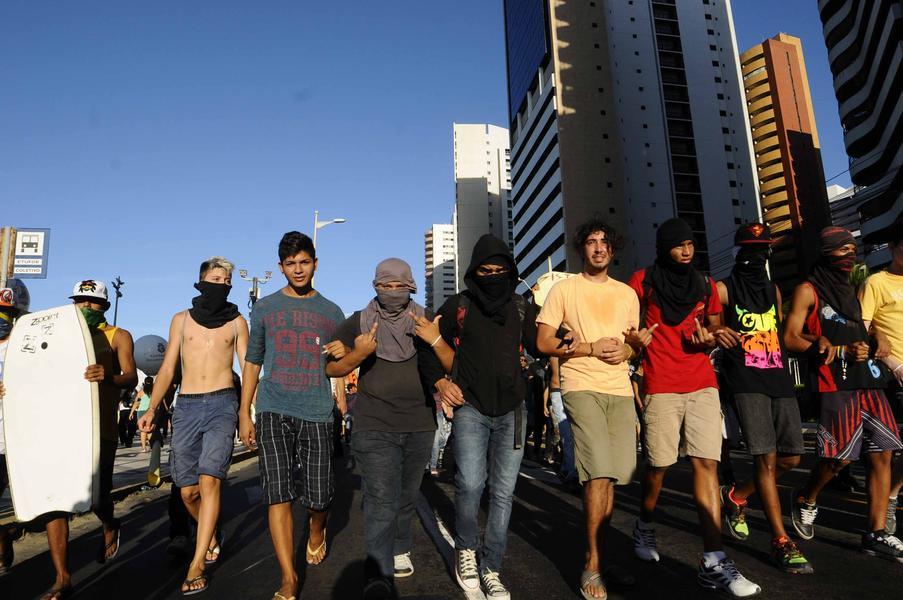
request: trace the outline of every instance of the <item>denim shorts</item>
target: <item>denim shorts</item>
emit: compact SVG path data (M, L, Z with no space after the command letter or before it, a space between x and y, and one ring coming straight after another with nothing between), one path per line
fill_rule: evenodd
M197 486L201 474L221 479L225 479L231 460L237 420L238 398L234 387L201 394L179 394L173 415L170 465L173 481L178 487Z

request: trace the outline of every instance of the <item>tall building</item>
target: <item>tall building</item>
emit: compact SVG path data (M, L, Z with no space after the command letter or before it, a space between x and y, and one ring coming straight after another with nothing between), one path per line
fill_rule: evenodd
M433 224L425 233L424 237L425 247L425 305L427 309L434 311L441 307L447 298L456 293L455 266L455 235L454 226L450 224Z
M504 0L510 123L515 252L522 277L531 285L546 269L549 258L555 270L580 270L580 257L569 245L573 231L584 220L597 214L626 235L626 246L614 260L613 273L621 278L654 260L657 224L677 215L691 223L696 234L699 265L717 276L730 270L733 235L738 224L760 218L750 138L729 1L687 0L598 0Z
M882 231L903 217L903 74L903 4L900 0L819 0L818 4L844 135L844 141L850 161L850 176L857 189L852 200L859 214L862 238L865 243L866 261L871 268L890 262L889 250L880 243Z
M463 289L463 278L470 261L474 244L483 234L492 234L513 246L511 236L510 176L509 161L509 135L507 129L489 124L454 124L454 158L455 202L454 221L457 250L457 280L459 289Z
M831 223L816 123L800 39L782 33L751 48L739 56L754 149L763 218L776 240L771 263L771 276L785 293L792 291L793 286L808 272L818 256L818 238L820 230Z

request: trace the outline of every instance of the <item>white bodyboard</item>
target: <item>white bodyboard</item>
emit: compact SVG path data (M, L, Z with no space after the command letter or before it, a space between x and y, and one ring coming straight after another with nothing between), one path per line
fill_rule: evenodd
M96 363L90 331L77 307L69 305L24 315L18 319L9 339L6 357L4 379L6 393L3 401L4 429L11 493L17 520L28 521L48 512L87 512L99 497L99 386L84 379L86 366Z

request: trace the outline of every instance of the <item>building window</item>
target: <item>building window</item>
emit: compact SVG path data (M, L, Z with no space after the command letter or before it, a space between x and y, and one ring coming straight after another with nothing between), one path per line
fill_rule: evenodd
M645 124L645 122L642 126L643 129L648 129L648 124Z
M717 95L717 99L722 100L726 99L723 93L718 93Z
M598 89L599 94L600 93L604 93L604 88L600 87Z
M732 148L731 146L726 144L724 147L725 151L726 151L730 152Z
M654 182L648 182L648 186L650 187L654 187L655 186Z
M711 51L715 51L717 50L717 46L713 44L711 44L710 43L709 48Z
M738 187L737 186L737 182L733 180L729 181L729 187L734 188Z
M598 26L598 24L594 22L594 23L591 24L593 28L597 28Z
M608 163L612 162L611 161L610 157L604 157L604 163L608 164Z
M616 212L614 207L609 207L609 213L611 214L615 214L615 212Z
M724 110L719 110L719 114L721 117L725 117L727 116L727 112Z
M714 77L714 81L717 83L722 83L722 79L723 78L715 76L717 77Z
M732 205L735 206L740 206L740 203L738 199L732 199Z
M731 162L729 162L727 163L727 167L730 171L731 170L735 169L735 164Z
M705 19L708 20L712 20L712 15L708 13L705 14Z
M734 223L738 225L741 224L741 219L739 218L734 218Z
M602 69L601 65L596 65L596 67L597 71L601 71Z
M606 182L606 187L609 188L613 188L613 183L609 181L610 182Z
M707 29L707 33L710 35L715 35L715 31L712 29Z
M607 133L603 133L602 136L603 139L609 139L609 137Z
M600 47L601 46L597 43L595 43L594 46L595 49L599 49Z

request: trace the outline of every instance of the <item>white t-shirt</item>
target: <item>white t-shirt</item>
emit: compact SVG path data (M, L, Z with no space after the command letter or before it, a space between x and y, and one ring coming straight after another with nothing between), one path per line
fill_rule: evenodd
M8 339L0 342L0 381L4 380L3 379L5 356L8 344ZM3 423L2 400L0 400L0 454L5 454L5 445L3 431Z

